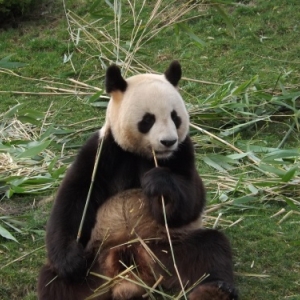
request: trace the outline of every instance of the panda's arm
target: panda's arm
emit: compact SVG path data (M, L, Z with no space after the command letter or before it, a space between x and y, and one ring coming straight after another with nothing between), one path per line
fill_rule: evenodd
M151 169L142 178L142 187L144 192L151 202L150 206L153 214L158 222L163 223L164 219L161 202L161 195L164 196L166 207L166 215L169 226L174 227L179 227L196 220L203 211L205 204L205 190L201 179L197 172L195 165L194 149L191 141L188 136L185 141L180 145L178 150L171 159L159 162L159 167Z
M105 185L101 190L101 194L99 192L92 194L88 208L83 229L79 243L76 242L77 233L78 231L91 180L99 138L99 134L95 133L87 142L83 147L72 165L68 171L59 189L47 227L46 241L49 261L59 276L72 280L80 279L85 275L85 271L87 267L86 256L84 252L84 247L89 240L92 228L94 226L97 209L106 198Z

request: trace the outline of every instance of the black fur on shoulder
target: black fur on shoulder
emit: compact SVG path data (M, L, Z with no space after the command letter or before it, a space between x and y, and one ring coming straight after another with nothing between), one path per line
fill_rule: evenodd
M164 72L166 78L172 85L176 87L177 86L180 79L181 79L182 73L181 66L179 62L175 60L176 61L173 61L165 72L165 74Z
M109 66L106 72L106 76L105 81L106 92L109 93L116 91L126 92L125 91L127 87L127 83L126 80L122 77L121 72L119 67L115 65L110 65L112 66Z

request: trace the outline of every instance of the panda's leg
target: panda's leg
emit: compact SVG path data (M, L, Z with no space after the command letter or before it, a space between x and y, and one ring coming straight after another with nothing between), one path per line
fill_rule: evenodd
M102 283L96 278L91 276L87 277L85 281L81 283L69 283L56 276L56 273L52 270L51 266L46 264L42 268L39 275L38 281L37 292L39 300L82 300L93 294L93 289L97 288ZM106 295L94 299L99 299L103 300L110 299L112 298Z
M52 268L48 265L44 265L41 270L39 275L38 282L38 298L39 300L66 299L66 300L71 299L77 299L79 300L76 296L73 290L71 285L58 278L55 272L50 269Z
M99 258L100 272L103 275L109 278L114 278L124 272L123 276L127 278L122 280L119 279L118 283L112 286L111 290L112 298L119 300L135 300L144 299L143 296L147 291L140 285L139 278L148 286L152 286L155 282L151 269L153 261L142 245L131 244L111 248L102 252ZM130 266L134 268L130 270Z
M187 289L197 282L205 275L205 279L198 284L189 294L188 299L193 300L212 300L216 299L221 300L227 300L238 299L237 293L234 286L231 247L228 240L220 231L210 229L200 229L190 233L179 239L173 238L173 247L176 264L178 270L183 284ZM180 291L181 288L175 271L173 267L173 261L171 257L169 245L159 246L157 245L153 248L155 253L158 257L173 274L171 277L165 276L164 285L165 289Z

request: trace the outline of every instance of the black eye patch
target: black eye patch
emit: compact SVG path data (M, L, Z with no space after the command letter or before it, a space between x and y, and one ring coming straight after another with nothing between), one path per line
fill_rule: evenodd
M143 119L142 120L138 122L138 129L141 133L146 134L151 128L155 122L155 117L154 115L150 113L146 113L143 117Z
M180 117L178 116L176 111L174 109L171 113L171 117L177 129L180 127L181 123L182 122Z

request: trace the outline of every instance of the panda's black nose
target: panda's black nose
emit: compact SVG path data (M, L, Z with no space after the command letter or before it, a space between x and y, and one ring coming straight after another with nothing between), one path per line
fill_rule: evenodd
M177 142L177 139L173 139L175 140L160 140L161 144L162 144L167 147L171 147L173 145Z

